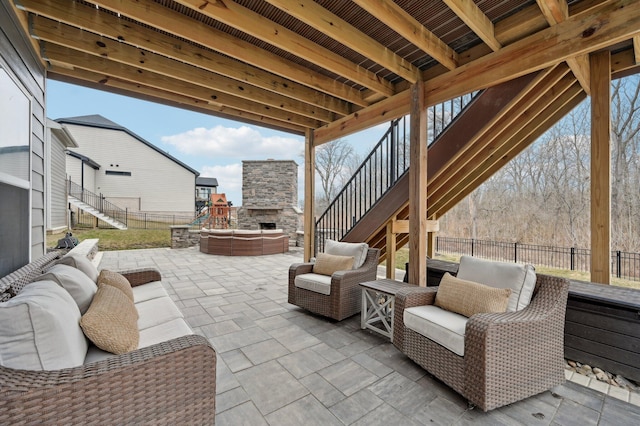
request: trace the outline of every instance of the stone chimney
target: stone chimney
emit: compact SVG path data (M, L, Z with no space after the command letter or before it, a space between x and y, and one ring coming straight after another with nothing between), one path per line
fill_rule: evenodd
M274 160L270 159L257 161L243 161L242 205L238 212L238 229L281 229L288 234L292 242L296 242L296 231L300 228L302 217L302 211L297 207L298 199L298 166L293 160Z

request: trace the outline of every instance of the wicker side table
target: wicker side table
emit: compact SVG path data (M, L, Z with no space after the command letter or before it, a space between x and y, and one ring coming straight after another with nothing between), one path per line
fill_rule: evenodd
M361 283L362 293L361 328L374 331L393 340L394 310L395 295L399 289L410 286L414 288L414 285L390 279L381 279Z

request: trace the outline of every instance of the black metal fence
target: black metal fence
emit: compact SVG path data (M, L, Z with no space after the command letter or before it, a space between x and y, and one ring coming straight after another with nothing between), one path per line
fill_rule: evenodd
M67 185L68 194L85 203L107 216L123 224L128 228L137 229L166 229L172 225L189 225L193 227L201 227L202 220L193 215L175 215L159 214L139 212L131 212L127 209L123 209L107 201L102 194L96 194L83 188L69 179ZM113 228L113 226L89 213L85 212L78 208L77 211L72 211L72 217L71 224L72 228L80 227L91 228Z
M464 254L493 260L519 262L561 269L590 272L591 250L573 247L560 247L504 242L460 238L436 237L436 251L440 253L447 253ZM640 281L640 253L625 252L614 249L611 253L612 275L624 279L635 281Z

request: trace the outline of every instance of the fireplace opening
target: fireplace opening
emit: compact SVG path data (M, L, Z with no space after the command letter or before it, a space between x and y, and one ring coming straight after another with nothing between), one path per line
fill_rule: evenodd
M262 222L260 223L259 223L261 231L262 230L275 230L276 228L276 223L272 222Z

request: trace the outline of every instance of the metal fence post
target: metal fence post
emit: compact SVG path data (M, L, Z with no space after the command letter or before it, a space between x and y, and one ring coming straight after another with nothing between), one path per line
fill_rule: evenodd
M474 256L474 241L475 241L472 237L471 242L471 256Z
M621 278L621 251L617 250L619 251L616 251L616 274L617 278Z
M518 256L517 255L517 247L518 243L516 242L514 242L514 263L517 263Z

